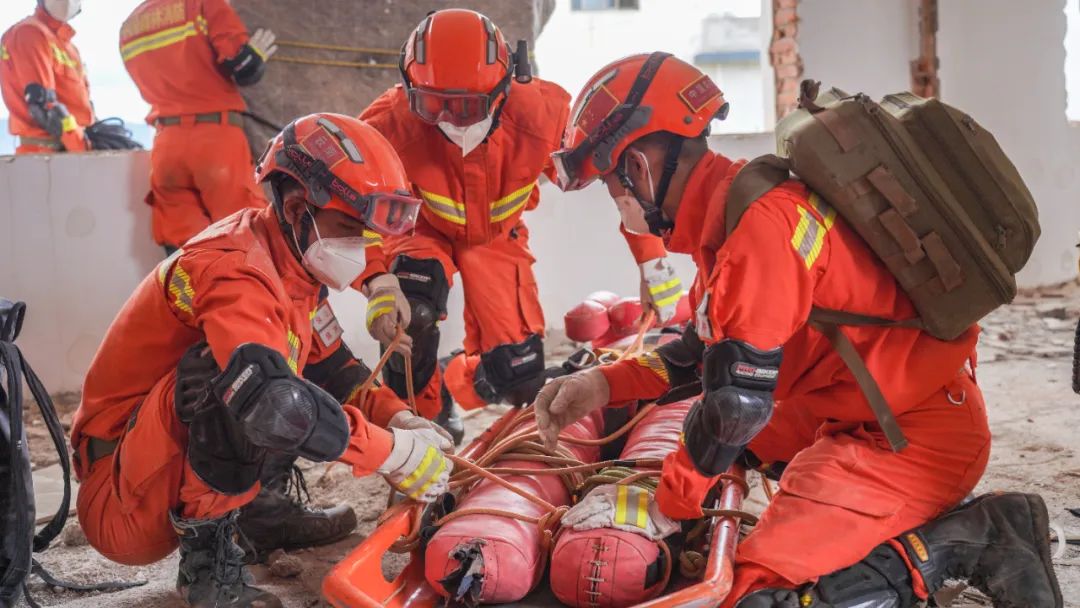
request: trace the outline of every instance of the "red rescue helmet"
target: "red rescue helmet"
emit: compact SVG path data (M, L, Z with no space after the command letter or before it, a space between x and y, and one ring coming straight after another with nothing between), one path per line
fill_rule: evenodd
M412 112L422 120L430 124L445 122L461 127L474 124L488 117L505 97L513 75L522 83L531 81L531 69L528 62L526 41L518 41L517 53L512 52L501 31L485 16L475 11L463 9L447 9L429 13L408 38L402 48L399 67Z
M688 138L697 137L708 128L712 120L725 118L729 107L717 85L697 68L666 53L655 52L626 57L607 65L589 80L575 101L563 138L562 149L552 155L558 175L558 183L563 190L576 190L613 171L626 148L636 140L656 132L667 132Z
M290 176L305 188L309 202L318 208L338 210L364 222L367 227L380 234L399 235L413 230L421 202L410 194L409 183L403 165L389 142L375 129L363 121L340 114L320 113L306 116L293 121L271 141L256 165L256 182L270 181L274 204L280 213L282 202L272 179L279 174Z

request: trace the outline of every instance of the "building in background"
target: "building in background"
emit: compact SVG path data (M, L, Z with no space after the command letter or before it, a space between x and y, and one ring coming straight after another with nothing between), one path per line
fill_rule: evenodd
M716 80L733 110L726 121L714 123L713 133L751 133L771 130L773 122L773 81L766 50L771 30L770 24L771 3L766 0L680 0L676 3L666 0L556 0L555 10L537 42L535 51L538 74L565 87L573 95L577 95L589 77L605 64L630 54L663 50L696 65Z

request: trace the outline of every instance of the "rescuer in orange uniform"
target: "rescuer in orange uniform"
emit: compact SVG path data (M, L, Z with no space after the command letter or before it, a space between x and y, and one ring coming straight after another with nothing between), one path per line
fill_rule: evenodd
M120 31L120 51L127 70L151 110L146 121L157 129L151 156L151 191L146 198L152 209L152 227L154 240L171 252L212 223L244 208L267 205L252 179L250 148L242 128L246 105L237 87L258 83L264 73L266 60L276 51L273 32L258 30L251 36L227 0L145 0L128 16Z
M711 120L725 116L728 108L718 87L697 69L665 53L631 56L603 68L582 91L556 160L562 186L575 190L600 177L621 209L626 229L661 234L669 251L692 254L699 270L691 295L699 319L683 338L650 354L552 381L536 399L537 419L546 442L553 444L559 429L594 408L656 398L678 387L704 393L686 418L683 448L666 459L656 500L663 514L678 518L700 517L704 494L737 458L783 470L779 490L752 533L738 546L733 589L722 605L754 608L814 606L886 608L911 606L941 588L946 578L968 579L1002 606L1062 606L1050 559L1046 507L1038 496L1015 494L985 496L950 513L976 485L987 463L991 443L982 396L973 376L977 326L951 342L940 341L917 329L863 326L842 328L877 380L909 445L894 453L851 374L824 335L806 322L812 306L900 320L917 316L912 304L882 263L836 212L798 181L790 180L753 202L731 234L725 234L725 200L732 180L743 164L707 150L706 137Z
M258 181L270 185L273 207L245 210L209 228L164 262L140 284L111 326L91 366L71 433L79 478L78 515L90 544L108 558L124 564L146 564L162 559L180 545L179 590L193 606L281 606L276 597L247 585L242 575L244 552L234 543L239 510L257 497L261 471L271 460L300 455L315 462L339 460L351 465L356 476L378 472L408 496L428 502L445 491L451 467L440 450L453 450L449 437L432 423L412 414L390 389L359 390L369 373L345 351L327 352L323 332L333 315L319 306L322 286L345 288L363 271L365 230L395 235L412 230L420 202L409 195L404 171L392 148L375 130L351 117L318 113L295 121L274 139L258 167ZM338 509L303 515L323 540L339 538L355 527L355 517ZM290 521L263 521L259 530L294 526Z
M363 291L369 296L367 323L372 336L387 345L399 324L407 326L412 340L413 375L420 413L437 419L460 438L463 430L448 395L439 396L444 380L437 356L439 337L438 321L445 317L447 295L454 273L460 273L464 289L466 334L463 352L450 360L444 379L454 399L468 409L492 402L528 403L542 382L544 321L532 268L535 260L528 246L529 233L521 214L538 206L538 177L551 174L550 153L557 148L568 110L569 95L557 85L532 77L523 41L514 53L498 28L486 16L469 10L449 9L428 14L403 45L400 67L403 82L376 99L360 116L386 136L398 152L424 206L414 236L392 239L370 250ZM673 316L682 289L658 239L647 236L626 237L661 317ZM400 396L405 394L404 360L396 356L386 368L385 380Z
M34 14L11 27L0 40L0 89L9 112L9 131L20 138L16 154L50 153L63 151L78 152L89 150L83 130L95 121L85 69L78 51L71 41L76 31L67 23L81 11L81 0L38 0L38 7Z

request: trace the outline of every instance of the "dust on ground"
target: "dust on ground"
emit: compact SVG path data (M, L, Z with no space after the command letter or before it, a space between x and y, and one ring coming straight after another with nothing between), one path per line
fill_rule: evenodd
M1060 525L1066 536L1080 543L1080 518L1066 509L1080 509L1080 398L1070 390L1073 333L1080 314L1080 286L1073 283L1023 292L1012 305L995 312L986 320L980 346L977 376L986 396L994 442L990 465L977 491L1016 490L1041 494L1047 503L1052 521ZM360 517L360 527L349 537L333 545L291 553L298 558L286 568L274 569L290 577L275 576L267 566L252 567L257 583L279 595L288 608L327 606L320 599L321 581L329 570L370 534L387 502L388 488L378 477L354 478L346 466L306 465L306 475L315 504L351 503ZM86 542L73 518L62 536L39 559L54 574L72 581L88 583L109 580L145 580L146 586L109 594L78 593L48 589L35 578L30 586L34 596L42 605L72 608L178 608L185 605L173 592L178 561L177 554L149 567L122 567L98 555ZM1080 546L1071 544L1055 562L1067 606L1080 608ZM26 422L36 468L56 462L45 427L33 408ZM505 409L494 407L466 415L470 436L475 436ZM58 401L62 422L68 428L77 399L69 395ZM986 605L966 596L953 606ZM570 348L564 345L551 354L556 359L566 354ZM401 567L401 559L384 564L389 572Z

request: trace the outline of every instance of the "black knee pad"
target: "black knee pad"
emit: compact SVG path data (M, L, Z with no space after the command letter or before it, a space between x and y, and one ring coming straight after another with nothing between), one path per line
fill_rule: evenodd
M414 388L419 391L429 383L438 366L437 356L440 338L438 323L445 315L449 288L449 284L441 263L435 259L419 259L400 254L391 265L391 272L397 276L403 292L410 303L412 318L407 332L413 340L412 353L412 367ZM384 369L384 382L403 399L407 395L404 360L402 356L394 354Z
M524 405L531 402L543 384L545 367L543 342L539 335L533 334L520 343L501 345L481 355L481 365L477 372L474 384L477 393L486 399L493 402L504 401L514 405Z

